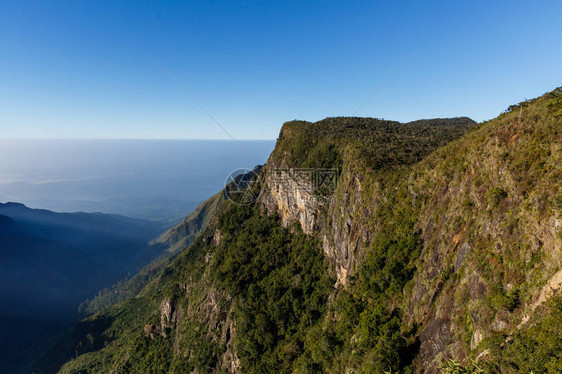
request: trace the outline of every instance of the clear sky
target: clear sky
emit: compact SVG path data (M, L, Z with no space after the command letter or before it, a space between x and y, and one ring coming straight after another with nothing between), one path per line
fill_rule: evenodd
M406 121L424 118L467 115L478 121L495 117L509 105L538 95L562 85L562 1L301 1L39 1L0 1L0 138L227 138L226 134L150 59L152 55L237 139L275 139L283 122L294 119L314 121L330 116L350 115L406 60L403 67L356 115Z

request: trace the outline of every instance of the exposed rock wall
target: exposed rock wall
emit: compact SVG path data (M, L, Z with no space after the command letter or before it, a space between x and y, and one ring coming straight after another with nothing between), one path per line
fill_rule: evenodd
M298 223L304 232L310 235L316 235L321 239L325 256L333 261L334 267L337 277L337 285L347 286L347 276L353 272L363 247L368 244L372 233L367 224L373 210L372 201L365 201L362 180L365 174L353 172L347 169L338 175L339 180L336 189L326 194L321 195L315 192L308 175L287 167L284 163L271 158L265 170L263 189L259 201L267 214L279 214L284 225L288 227L292 224Z

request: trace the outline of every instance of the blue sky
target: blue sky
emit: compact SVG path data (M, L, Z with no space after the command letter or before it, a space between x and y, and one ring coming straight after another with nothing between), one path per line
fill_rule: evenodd
M3 0L0 5L0 138L225 138L229 137L150 59L152 55L237 139L275 139L283 122L294 119L316 121L328 116L350 115L410 56L406 64L356 115L407 121L415 119L466 115L478 121L493 118L512 103L537 96L562 84L562 1L280 1L276 3L264 1L17 1Z

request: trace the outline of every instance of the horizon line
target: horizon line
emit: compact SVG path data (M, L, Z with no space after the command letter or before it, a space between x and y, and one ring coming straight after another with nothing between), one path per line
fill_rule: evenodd
M130 140L141 141L145 140L150 141L194 141L233 141L228 138L121 138L117 137L113 138L97 138L93 137L89 138L85 137L79 137L73 138L69 137L53 138L48 137L42 138L29 138L25 137L17 138L4 138L0 137L0 141L22 141L29 140L27 141L50 140L71 140L75 141L82 140ZM274 141L278 138L243 138L236 140L243 141Z

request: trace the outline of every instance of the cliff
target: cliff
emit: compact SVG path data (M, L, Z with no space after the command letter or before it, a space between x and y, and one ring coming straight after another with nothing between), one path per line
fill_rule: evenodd
M405 124L382 120L362 118L330 118L316 123L294 122L284 124L275 149L267 163L265 175L266 181L260 203L266 206L267 212L279 214L284 224L294 221L298 221L306 234L318 233L322 240L324 252L334 262L339 284L347 285L347 274L353 272L362 249L370 242L377 228L367 224L373 216L379 200L384 197L376 182L369 179L385 170L401 171L400 167L416 163L433 150L462 135L476 124L471 119L463 118L423 120ZM326 194L319 193L319 178L326 177L333 178Z
M206 229L136 297L85 320L63 346L71 347L77 357L63 365L61 372L245 372L326 372L330 373L391 372L556 372L562 367L560 328L562 321L562 302L557 292L561 285L562 215L562 89L558 89L539 98L514 105L493 121L477 124L466 118L423 120L405 124L369 118L331 118L315 123L295 121L284 124L271 158L248 186L259 197L255 203L225 201Z

